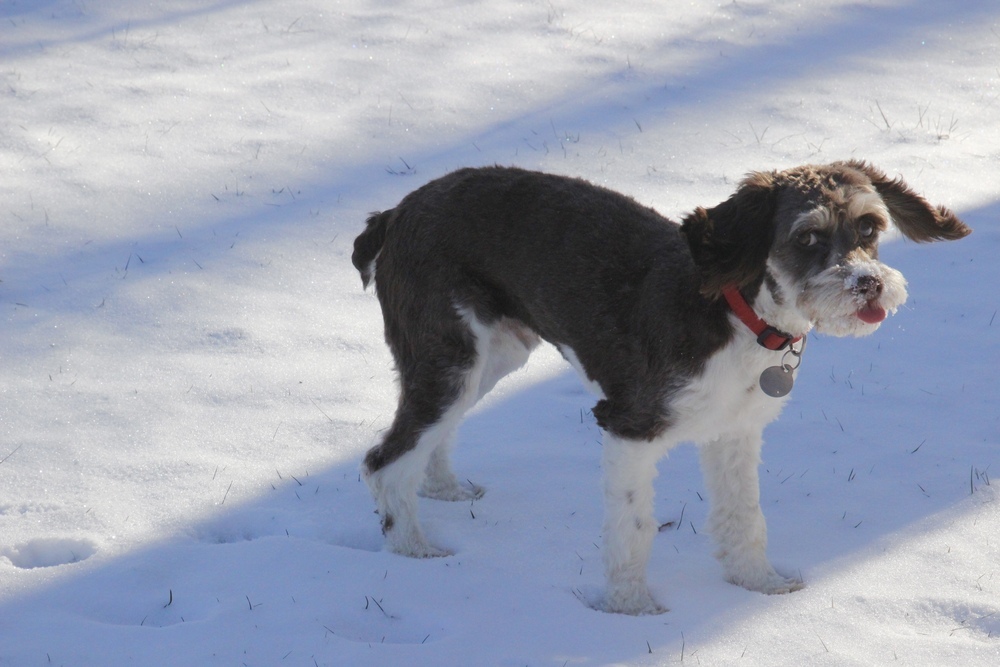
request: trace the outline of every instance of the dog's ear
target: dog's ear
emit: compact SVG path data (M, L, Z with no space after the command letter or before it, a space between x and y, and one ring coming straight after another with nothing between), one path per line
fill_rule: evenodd
M853 160L845 163L850 167L866 174L887 207L895 225L907 238L919 242L926 242L938 240L955 240L967 236L972 230L966 225L951 211L943 206L935 207L910 189L901 178L891 179L882 171L863 161Z
M741 288L750 285L763 277L774 236L774 219L776 211L778 186L773 172L753 172L745 178L738 189L729 199L710 209L698 208L683 221L682 230L686 237L694 260L701 272L702 282L700 290L705 297L714 300L720 298L724 289L731 286Z

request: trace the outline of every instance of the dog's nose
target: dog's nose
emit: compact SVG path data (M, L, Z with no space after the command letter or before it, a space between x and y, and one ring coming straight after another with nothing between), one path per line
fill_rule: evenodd
M883 285L882 281L879 277L870 275L858 277L855 289L858 294L869 300L875 299L881 295L883 289Z

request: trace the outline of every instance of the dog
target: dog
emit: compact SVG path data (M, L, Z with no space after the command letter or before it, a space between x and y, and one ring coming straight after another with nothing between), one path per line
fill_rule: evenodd
M607 589L596 609L627 614L656 614L665 611L647 589L646 568L657 529L653 508L656 461L680 442L696 442L711 504L708 526L719 547L717 556L730 583L774 595L799 590L804 583L777 573L766 556L766 524L760 507L758 470L764 427L779 415L794 381L808 332L841 336L870 334L908 298L903 275L878 260L878 240L892 225L914 242L960 239L972 231L947 208L932 206L903 182L860 160L748 174L731 197L713 208L697 208L678 225L628 197L578 179L500 166L458 170L416 189L391 210L373 214L356 240L352 260L366 287L374 281L399 382L399 403L391 427L365 457L361 470L375 500L388 550L414 558L449 555L425 539L417 517L417 496L453 501L479 498L484 489L459 483L450 465L449 454L461 417L503 377L522 366L542 339L556 346L599 398L592 412L603 432L603 557Z

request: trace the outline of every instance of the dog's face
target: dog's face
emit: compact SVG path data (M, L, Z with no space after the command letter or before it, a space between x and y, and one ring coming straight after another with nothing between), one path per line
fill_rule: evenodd
M775 181L782 181L774 223L774 240L766 262L765 285L778 305L794 300L794 307L821 333L836 335L864 335L876 330L888 313L893 313L908 298L902 274L878 261L878 241L891 224L891 213L869 179L852 170L814 170L806 168L783 174Z
M822 334L860 336L873 332L886 317L904 303L907 297L903 275L878 260L878 239L894 224L906 237L918 241L961 238L972 231L946 209L933 207L899 180L888 179L885 174L864 163L854 161L821 166L806 166L780 172L750 174L731 198L711 210L698 209L684 221L684 230L703 275L702 293L713 299L730 284L759 294L755 300L771 311L792 334L815 329Z

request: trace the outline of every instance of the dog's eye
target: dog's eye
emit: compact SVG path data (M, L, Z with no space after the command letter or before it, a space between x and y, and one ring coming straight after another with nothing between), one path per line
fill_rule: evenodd
M867 239L873 237L876 231L876 225L871 219L861 219L859 226L859 233L861 237Z
M820 241L819 235L814 231L804 231L798 235L797 240L800 246L807 247L815 246Z

